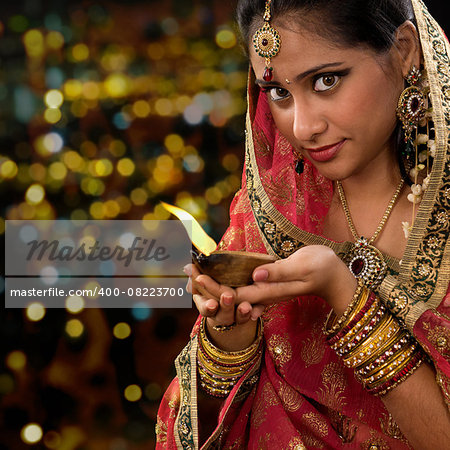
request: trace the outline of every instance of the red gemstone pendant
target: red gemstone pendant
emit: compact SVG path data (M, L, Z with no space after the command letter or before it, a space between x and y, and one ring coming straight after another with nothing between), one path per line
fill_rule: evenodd
M270 68L266 67L266 68L263 75L263 79L268 82L272 80L273 76L273 70L270 66Z

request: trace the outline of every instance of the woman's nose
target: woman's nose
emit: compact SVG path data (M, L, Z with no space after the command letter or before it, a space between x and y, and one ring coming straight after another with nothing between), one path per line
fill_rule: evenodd
M313 108L313 107L302 104L297 104L295 107L293 127L293 133L298 142L308 142L313 140L327 129L327 122L321 113Z

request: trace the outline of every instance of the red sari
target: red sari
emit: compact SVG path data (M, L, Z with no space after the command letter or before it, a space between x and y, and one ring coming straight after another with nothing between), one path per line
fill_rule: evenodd
M321 298L307 296L273 306L263 315L265 350L257 386L248 386L245 374L222 404L215 431L201 448L249 449L334 449L339 448L396 449L411 448L380 399L367 393L355 378L353 373L326 344L322 329L329 307ZM413 0L431 91L436 148L430 184L419 210L401 265L395 258L384 255L390 271L376 293L396 317L406 325L428 354L436 369L437 380L448 406L450 399L450 296L447 291L450 279L450 152L447 140L450 129L450 96L449 45L439 27L420 0ZM249 82L249 109L247 121L246 158L241 190L236 194L231 207L230 225L220 244L220 248L272 254L279 258L286 257L302 246L316 244L329 246L343 258L351 246L349 242L337 243L322 237L322 224L328 210L333 193L333 183L323 177L306 161L303 173L299 176L294 169L295 159L291 146L274 126L265 95L255 89L252 76ZM162 399L156 429L159 449L199 449L198 437L196 356L198 321L189 343L177 359L177 375Z

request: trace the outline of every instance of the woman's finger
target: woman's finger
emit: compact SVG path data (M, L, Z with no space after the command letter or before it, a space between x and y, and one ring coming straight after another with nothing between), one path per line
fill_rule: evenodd
M235 295L232 289L230 287L229 290L222 293L220 297L219 310L214 319L217 325L228 325L232 324L236 322L235 313Z
M248 302L245 301L241 303L236 307L236 316L235 314L237 324L242 324L246 323L251 319L252 305Z
M193 300L200 314L204 317L213 317L216 315L219 308L219 304L216 300L197 294L193 294Z

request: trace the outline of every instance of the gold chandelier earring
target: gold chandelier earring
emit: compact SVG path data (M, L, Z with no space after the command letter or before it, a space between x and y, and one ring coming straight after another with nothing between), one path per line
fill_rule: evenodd
M271 0L266 0L263 26L256 31L253 37L253 42L254 48L257 54L265 59L265 69L263 75L264 81L271 81L273 77L273 69L271 66L271 59L277 55L280 49L281 43L281 39L277 30L270 24L271 16Z
M426 96L419 87L422 77L421 71L413 65L405 79L409 86L403 90L399 98L396 112L398 117L402 124L406 146L406 155L409 156L412 152L414 147L415 135L413 139L413 133L416 134L419 123L425 116L426 110Z

